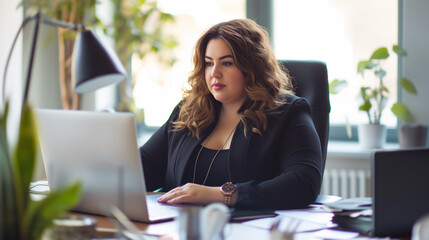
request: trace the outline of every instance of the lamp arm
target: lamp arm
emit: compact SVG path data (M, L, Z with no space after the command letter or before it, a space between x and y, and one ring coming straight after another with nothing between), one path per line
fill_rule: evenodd
M28 95L30 84L32 70L34 58L36 47L37 42L41 16L41 14L39 11L35 16L35 28L33 32L32 43L31 42L30 58L27 72L27 76L25 86L23 101L23 106L26 102L28 97Z
M85 27L83 24L75 24L64 22L58 20L46 18L42 18L42 22L45 24L58 27L64 28L71 29L75 31L78 31L86 28Z
M20 33L25 26L29 21L33 20L35 16L33 16L25 18L20 27L15 37L8 55L8 58L7 58L5 67L3 75L2 88L2 99L3 105L5 102L5 94L6 80L7 72L11 57L15 46L18 39Z

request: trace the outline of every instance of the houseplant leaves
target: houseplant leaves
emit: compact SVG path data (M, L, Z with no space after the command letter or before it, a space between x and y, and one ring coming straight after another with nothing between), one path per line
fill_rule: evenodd
M6 125L7 116L8 110L8 103L6 103L4 114L0 115L0 208L0 239L19 239L19 232L10 229L19 229L19 222L17 218L14 189L13 180L13 175L11 171L11 164L9 156L9 150L7 142Z
M400 83L402 88L409 93L412 94L416 95L417 94L417 90L414 85L410 80L406 78L402 78Z
M410 123L414 122L414 119L412 115L407 106L400 102L396 102L391 108L391 110L397 118L401 121L405 123Z
M0 116L0 169L1 173L0 178L0 212L1 216L0 221L0 239L40 239L44 230L52 224L53 219L59 217L73 206L78 203L81 195L81 188L80 183L76 183L57 192L54 191L48 194L46 198L40 201L35 202L30 199L29 190L29 184L32 179L35 163L38 144L36 123L32 109L28 104L24 104L21 115L18 140L11 159L7 138L7 128L6 124L8 108L6 103L5 113Z

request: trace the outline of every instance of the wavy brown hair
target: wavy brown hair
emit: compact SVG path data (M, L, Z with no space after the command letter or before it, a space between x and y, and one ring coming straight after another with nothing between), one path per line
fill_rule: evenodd
M178 118L174 123L174 130L179 130L188 129L191 135L199 137L201 131L208 127L215 119L215 103L216 101L209 91L205 81L205 55L208 42L212 39L223 39L230 48L235 64L241 71L245 79L245 90L247 94L247 98L241 107L238 112L241 117L241 121L244 125L245 129L244 134L249 129L259 134L267 128L267 114L273 113L280 106L285 103L285 98L282 96L287 93L293 93L293 87L289 76L287 72L277 60L272 50L269 38L268 32L252 20L248 19L239 19L220 23L207 30L199 39L196 44L194 49L193 62L195 67L188 79L189 89L184 90L180 113Z

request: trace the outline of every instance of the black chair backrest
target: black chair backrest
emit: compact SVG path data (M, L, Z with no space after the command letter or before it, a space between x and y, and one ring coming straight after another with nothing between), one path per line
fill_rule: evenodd
M330 111L329 88L326 63L316 61L298 61L280 60L279 62L283 64L283 66L287 68L294 84L296 95L307 99L311 107L312 118L320 139L322 154L322 174L324 171L326 160L327 148L329 133L329 115Z

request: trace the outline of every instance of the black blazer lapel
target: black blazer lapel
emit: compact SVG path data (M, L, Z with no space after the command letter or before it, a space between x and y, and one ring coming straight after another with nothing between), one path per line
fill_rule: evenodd
M247 137L244 136L244 125L240 122L235 132L231 143L229 157L229 166L231 173L231 179L233 183L241 182L247 180L247 163L248 153L251 152L249 148L250 143L253 133L254 132L248 131Z

